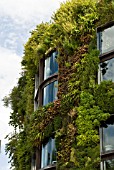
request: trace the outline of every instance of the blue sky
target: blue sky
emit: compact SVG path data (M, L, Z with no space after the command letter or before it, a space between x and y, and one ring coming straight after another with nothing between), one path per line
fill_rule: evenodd
M60 6L60 2L64 2L66 0L0 0L0 138L2 141L2 145L0 157L0 170L9 170L10 164L8 164L8 159L4 151L6 140L4 139L7 134L13 131L12 127L8 126L10 112L11 112L10 108L5 108L2 101L3 97L7 95L11 92L11 90L16 84L20 75L21 69L21 61L23 54L23 47L30 35L30 30L31 32L34 28L35 30L36 25L42 22L42 21L45 22L50 20L53 13Z

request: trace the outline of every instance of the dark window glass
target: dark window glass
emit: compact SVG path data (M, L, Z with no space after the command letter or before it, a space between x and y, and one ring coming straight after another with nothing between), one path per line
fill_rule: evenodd
M58 84L58 81L55 81L49 84L45 87L44 86L43 93L43 106L47 105L48 103L52 102L57 99Z
M48 142L46 144L42 144L42 151L41 164L41 168L45 167L51 164L54 164L56 161L56 152L55 143L55 139L51 138L50 138Z
M57 51L56 51L52 53L51 56L45 59L44 70L44 80L48 78L49 76L53 75L53 74L58 72L58 65L56 60L58 52L57 54Z
M37 74L35 74L35 94L36 94L38 89L39 83L39 78Z
M35 112L38 108L38 101L34 100L34 110Z
M107 127L103 127L102 132L103 133L102 138L103 138L102 141L102 149L104 152L109 151L110 151L114 150L114 124L107 124Z
M110 27L106 29L99 33L100 35L100 40L99 44L100 46L100 50L101 54L108 52L111 52L109 51L114 50L114 26L113 26L111 27Z
M108 160L101 162L101 170L114 170L114 159L110 159L112 160Z
M100 51L101 56L100 56L102 63L100 63L99 79L100 81L107 80L112 80L114 83L114 58L113 53L110 52L113 50L114 50L114 26L112 26L108 28L107 29L105 25L105 29L101 28L103 30L99 32L98 33L98 48ZM100 128L100 139L101 157L101 170L114 170L114 158L112 160L112 157L114 157L113 153L114 153L114 126L113 117L109 117L111 118L109 119L104 123L103 127ZM113 155L110 155L111 154Z
M114 58L111 59L106 61L100 64L101 70L101 80L112 80L114 83Z
M31 170L35 170L36 164L36 158L34 153L31 158Z

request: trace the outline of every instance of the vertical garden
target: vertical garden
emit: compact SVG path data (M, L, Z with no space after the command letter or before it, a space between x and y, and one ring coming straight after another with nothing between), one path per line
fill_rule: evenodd
M100 145L99 128L102 122L105 122L110 116L114 109L114 84L110 81L104 81L98 84L98 78L99 52L97 48L97 35L96 31L97 27L113 20L114 18L114 0L70 0L61 4L60 8L54 13L50 22L48 23L42 23L36 26L36 29L31 32L31 36L28 40L24 48L24 54L21 62L23 71L16 87L13 88L10 94L6 97L4 97L4 102L5 106L11 105L12 111L10 115L10 120L9 124L14 127L14 132L11 136L7 136L8 142L6 146L6 153L8 153L11 161L11 165L14 170L30 170L31 162L31 156L35 149L39 147L45 139L50 137L54 132L57 151L57 170L96 170L100 169ZM35 74L39 74L39 62L46 54L50 49L54 49L56 48L58 52L57 62L59 67L58 76L58 99L53 102L34 111L34 98Z

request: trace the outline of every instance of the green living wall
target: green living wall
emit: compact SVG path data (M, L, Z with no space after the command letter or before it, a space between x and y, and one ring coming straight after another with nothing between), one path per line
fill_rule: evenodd
M9 123L13 126L15 131L11 136L7 136L8 140L6 147L6 153L8 153L11 160L11 165L14 170L30 170L31 156L35 149L40 146L42 142L54 133L56 142L57 154L57 170L96 170L100 169L100 148L99 144L100 142L98 130L101 122L106 120L110 115L112 113L114 100L114 84L110 81L105 81L98 85L97 80L99 57L99 52L97 49L97 45L96 28L101 25L113 20L114 16L114 0L103 0L99 1L95 0L70 0L61 4L60 8L53 15L50 23L42 23L36 26L36 29L31 32L31 36L25 46L24 55L22 61L22 65L23 71L17 85L8 96L4 98L4 103L6 106L11 105L12 109ZM36 73L38 73L39 60L50 50L55 48L58 50L59 54L57 61L59 66L58 81L59 81L58 88L58 99L52 103L48 104L47 106L38 108L38 110L34 112L34 78ZM111 107L107 107L109 103ZM110 103L110 98L112 99Z

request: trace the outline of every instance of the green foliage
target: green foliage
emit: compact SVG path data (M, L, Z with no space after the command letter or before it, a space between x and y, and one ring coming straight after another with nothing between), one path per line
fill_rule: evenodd
M114 100L114 84L110 81L102 81L104 82L100 82L102 83L96 88L95 95L97 105L99 105L99 106L103 111L104 112L110 112L108 113L113 114L114 110L114 104L113 106Z
M26 131L23 131L18 134L19 133L15 133L10 136L9 134L7 137L9 142L10 143L6 144L6 153L10 152L9 156L11 164L11 167L15 169L22 170L30 170L31 157L32 149L27 143L28 143L27 140L27 136L25 132ZM26 145L23 145L23 143L26 143Z
M96 27L109 21L113 20L114 6L113 1L77 0L71 0L61 4L60 8L56 12L52 17L52 21L49 23L42 23L35 27L37 28L31 32L31 36L25 46L24 55L22 61L23 72L16 87L14 87L9 95L3 99L5 106L11 105L12 110L9 123L14 127L15 133L11 136L7 136L8 140L8 144L6 146L6 153L8 153L11 160L11 166L16 170L30 170L31 156L35 148L41 146L42 142L46 140L51 136L55 135L57 151L57 170L98 170L100 163L99 135L98 130L101 122L105 122L109 115L113 113L114 107L113 105L114 101L114 83L105 81L98 85L97 82L98 67L99 61L98 57L99 53L97 47ZM56 48L59 53L57 60L59 66L58 87L58 100L43 107L39 107L34 113L34 91L35 81L34 77L39 71L39 60L43 57L51 50ZM19 127L19 133L16 131Z
M11 106L12 112L10 114L10 120L9 124L13 126L16 130L17 126L18 128L22 128L23 126L24 118L25 114L26 100L25 88L26 84L26 78L23 72L22 75L19 79L18 81L18 85L12 89L12 92L7 97L5 96L3 100L4 102L4 104L7 108L10 104Z
M100 151L98 146L99 142L99 133L98 129L101 121L105 121L109 116L109 114L102 111L101 109L96 103L94 99L94 95L90 94L90 92L81 92L80 97L80 104L78 108L76 108L78 112L78 116L76 120L77 132L78 134L76 138L77 145L76 146L76 152L75 154L77 155L79 164L79 168L80 170L82 166L82 169L92 169L92 167L97 170L99 166L100 159L99 157L99 153ZM81 157L78 156L80 155Z

